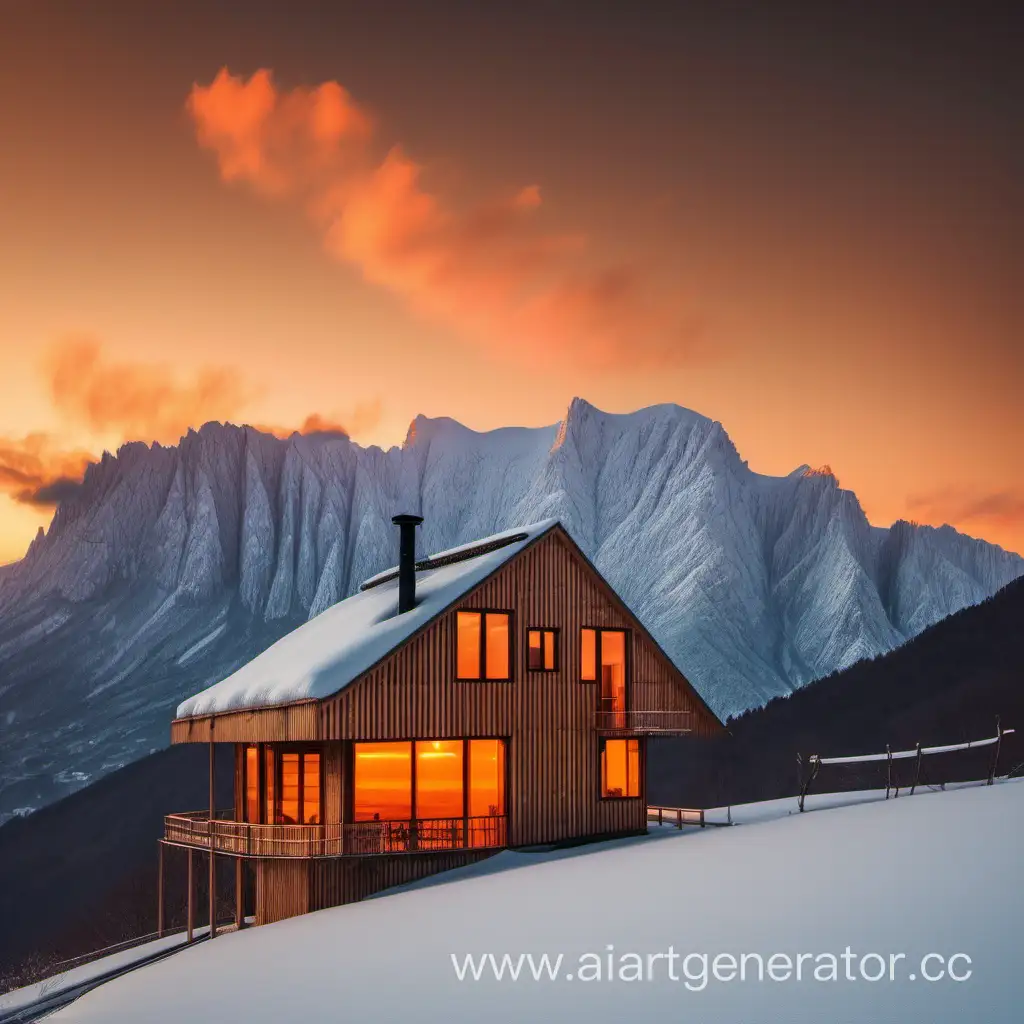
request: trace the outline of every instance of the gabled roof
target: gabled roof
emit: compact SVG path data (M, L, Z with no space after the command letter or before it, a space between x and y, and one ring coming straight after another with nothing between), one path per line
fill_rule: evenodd
M288 634L225 679L180 703L175 717L186 718L325 698L343 689L529 545L559 524L553 519L498 534L421 559L416 576L417 605L405 614L398 615L398 580L394 568L365 581L361 591L331 607Z

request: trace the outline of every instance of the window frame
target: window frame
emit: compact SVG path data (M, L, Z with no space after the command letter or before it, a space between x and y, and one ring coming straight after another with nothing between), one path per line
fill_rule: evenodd
M524 648L524 664L526 672L537 673L555 673L561 671L561 647L560 640L561 628L546 626L528 626L525 631ZM544 653L543 640L544 634L549 633L553 635L553 644L554 664L552 668L547 668L543 666L536 668L530 666L530 655L529 636L530 632L539 632L541 636L541 644L542 662Z
M305 754L318 754L320 761L318 785L319 793L319 824L325 824L325 796L326 750L325 745L313 743L244 743L242 761L243 821L253 824L270 825L284 824L276 820L280 812L282 789L282 754L299 754L298 804L301 819L305 815ZM255 822L247 822L248 808L246 799L249 772L246 751L254 746L257 750L257 797L260 821ZM266 784L267 780L266 761L268 752L272 754L274 768L273 821L266 821L267 791ZM294 824L309 824L302 820Z
M599 801L615 801L638 800L644 799L646 771L646 747L640 736L599 736L597 747L597 796ZM637 742L638 767L637 772L638 793L634 795L623 795L619 796L605 795L603 791L602 762L602 755L609 741L614 742ZM628 745L627 747L627 783L628 781Z
M607 627L582 624L579 628L578 637L579 681L588 684L599 684L602 647L601 634L607 632L616 632L625 634L624 646L625 660L625 684L627 705L628 709L632 678L632 629L625 627ZM583 640L582 635L584 630L590 630L595 632L595 675L593 679L584 678L582 672L583 648Z
M488 734L480 735L449 737L439 736L417 736L391 740L354 740L350 742L350 753L346 761L345 779L343 783L346 806L351 808L350 821L355 822L356 744L393 743L409 744L411 757L410 792L410 821L431 820L451 820L447 818L421 818L417 813L416 789L417 785L416 744L437 741L450 742L461 742L463 746L462 761L463 819L468 820L473 817L469 813L471 782L471 761L470 744L476 741L495 741L503 744L503 790L502 797L504 812L495 816L510 820L511 792L511 737L507 735ZM490 817L478 815L474 817ZM360 819L365 821L374 819Z
M515 628L515 611L508 609L486 607L488 608L457 608L454 613L453 643L454 647L453 663L456 682L475 683L509 683L514 681L516 669L515 659L516 647L514 642ZM508 676L499 678L486 676L487 637L486 632L486 618L487 614L508 616ZM459 614L475 614L481 616L480 631L479 672L478 677L464 677L459 675L459 649L458 618Z

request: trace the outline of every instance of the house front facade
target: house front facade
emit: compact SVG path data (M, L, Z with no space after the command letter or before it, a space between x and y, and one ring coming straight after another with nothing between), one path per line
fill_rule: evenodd
M307 622L230 677L182 704L172 725L172 742L209 744L211 767L218 750L230 750L235 769L233 808L210 808L167 816L163 845L188 849L206 857L213 890L215 857L235 861L237 921L253 913L257 924L359 899L387 887L487 857L502 849L642 833L647 823L645 744L651 735L712 736L724 728L678 669L557 522L540 523L418 560L414 552L417 516L399 516L400 566L365 581L360 592ZM245 871L255 874L255 907L245 908Z

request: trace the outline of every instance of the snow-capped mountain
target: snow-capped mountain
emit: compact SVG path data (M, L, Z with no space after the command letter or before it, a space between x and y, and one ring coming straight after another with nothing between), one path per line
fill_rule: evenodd
M21 808L37 807L167 741L169 721L179 700L229 673L296 625L356 590L361 580L396 562L397 535L389 520L397 510L421 513L420 551L436 551L520 524L558 517L720 715L736 713L858 660L885 652L948 614L984 599L1024 571L1022 558L944 527L871 527L853 493L840 489L833 475L801 467L782 479L755 474L742 461L721 425L675 405L660 405L627 415L609 415L576 398L563 422L547 428L506 428L478 434L452 420L417 417L400 449L363 448L341 435L295 435L285 440L245 427L209 423L171 448L132 443L90 468L79 492L62 504L22 561L0 572L0 820Z

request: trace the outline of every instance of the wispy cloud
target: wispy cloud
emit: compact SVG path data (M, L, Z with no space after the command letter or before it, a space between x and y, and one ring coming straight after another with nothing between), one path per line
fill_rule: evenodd
M636 268L624 265L595 268L585 235L556 232L543 227L541 190L536 183L513 189L482 204L468 205L424 185L424 168L399 147L379 147L374 119L337 81L283 92L276 87L268 70L259 70L246 80L222 69L210 85L194 85L186 104L200 145L215 152L223 181L246 183L263 196L300 202L321 231L327 252L402 299L413 311L456 329L460 334L500 356L585 357L589 365L617 368L685 359L701 352L699 323L656 296L647 277Z
M357 403L347 415L324 416L318 413L309 414L298 428L275 425L258 424L255 428L285 439L295 432L306 435L326 433L350 436L375 427L380 421L382 413L382 403L379 398L363 403Z
M219 367L201 367L187 380L179 380L171 366L135 361L120 361L109 358L97 338L81 335L62 339L49 352L45 366L54 405L69 419L98 433L115 433L126 439L166 442L176 441L187 429L212 419L235 418L252 396L252 391L234 371Z
M53 436L37 431L22 438L0 438L0 491L22 503L43 507L52 507L71 495L78 486L87 466L94 458L88 451L63 449Z
M73 428L123 440L174 443L190 428L212 420L242 420L241 412L258 392L236 372L214 366L202 367L183 380L167 365L110 358L97 338L85 334L63 338L51 347L41 364L54 406ZM52 508L76 492L90 463L98 460L94 452L64 444L56 434L35 431L21 438L0 437L0 492L21 503ZM346 415L309 413L298 427L261 425L257 428L284 438L294 433L339 433L350 436L378 425L383 407L378 398L357 404Z
M966 525L973 524L1008 527L1024 526L1024 492L1019 489L1006 489L984 493L978 493L962 487L946 487L929 493L910 496L907 500L907 508L918 517L934 521L948 522L953 525Z

